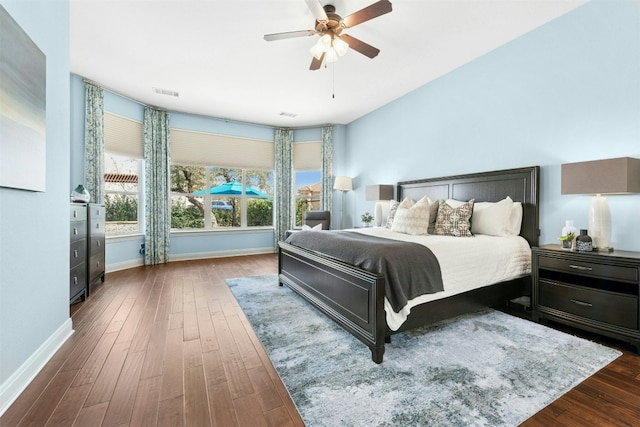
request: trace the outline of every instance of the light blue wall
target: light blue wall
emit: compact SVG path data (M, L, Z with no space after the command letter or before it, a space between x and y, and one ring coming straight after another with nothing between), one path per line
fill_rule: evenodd
M364 200L364 186L373 184L534 165L541 165L541 243L556 243L565 219L573 219L578 228L587 228L588 196L560 196L560 167L562 163L627 156L640 158L640 2L636 0L607 1L593 0L585 5L389 104L348 125L346 132L346 159L336 173L354 176L354 191L348 194L348 210L353 219L374 206ZM640 205L640 195L609 196L613 226L612 241L616 248L640 251L640 224L636 213Z
M72 189L69 184L70 97L69 74L69 5L67 0L1 0L1 4L42 51L46 56L46 192L32 192L0 187L0 392L14 385L7 382L30 358L35 358L45 342L69 321L69 196ZM6 396L0 396L0 410L5 403Z

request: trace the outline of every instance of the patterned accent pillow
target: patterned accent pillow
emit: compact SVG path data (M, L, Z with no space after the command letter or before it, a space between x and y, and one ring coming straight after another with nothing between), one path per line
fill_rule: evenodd
M395 216L392 226L391 231L413 235L424 235L428 234L429 216L429 198L425 196L409 208L405 208L400 205L397 210Z
M438 200L434 202L430 202L429 211L430 209L429 217L429 221L428 234L435 234L435 226L437 218L437 215L439 204Z
M387 229L391 229L398 208L401 206L404 208L410 208L414 203L413 199L405 198L401 203L394 200L391 201L387 218L386 227Z
M438 211L435 230L435 235L441 235L459 237L469 237L473 236L471 229L471 218L473 211L474 199L462 204L458 208L454 208L444 201L440 200Z
M390 203L385 228L390 229L391 229L392 224L398 207L399 206L399 202L395 200L391 200Z

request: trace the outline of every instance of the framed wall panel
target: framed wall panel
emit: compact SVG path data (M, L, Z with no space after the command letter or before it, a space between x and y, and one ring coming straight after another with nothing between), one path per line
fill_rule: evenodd
M33 191L45 191L46 187L46 58L44 54L13 19L4 8L0 5L0 186Z

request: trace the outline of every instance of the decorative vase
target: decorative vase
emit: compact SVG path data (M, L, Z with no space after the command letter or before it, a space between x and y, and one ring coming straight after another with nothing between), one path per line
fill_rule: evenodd
M80 203L88 203L90 200L90 194L86 188L82 185L79 185L72 191L71 196L71 202Z
M576 239L576 249L581 252L588 252L592 251L592 239L587 233L587 229L580 229L580 235Z

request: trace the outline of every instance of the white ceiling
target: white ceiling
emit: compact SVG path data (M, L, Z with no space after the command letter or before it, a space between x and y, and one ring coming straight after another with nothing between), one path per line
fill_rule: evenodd
M292 128L328 124L346 124L482 55L583 4L587 0L391 0L394 11L344 31L382 50L376 58L370 59L352 49L336 63L315 71L308 71L311 60L310 47L316 42L317 36L267 42L262 39L265 34L314 28L314 17L303 0L70 0L70 59L72 72L91 80L105 88L143 103L166 109L239 121ZM332 3L343 18L376 0L320 0L322 4ZM155 94L153 88L179 92L179 97ZM282 116L291 112L295 117Z

